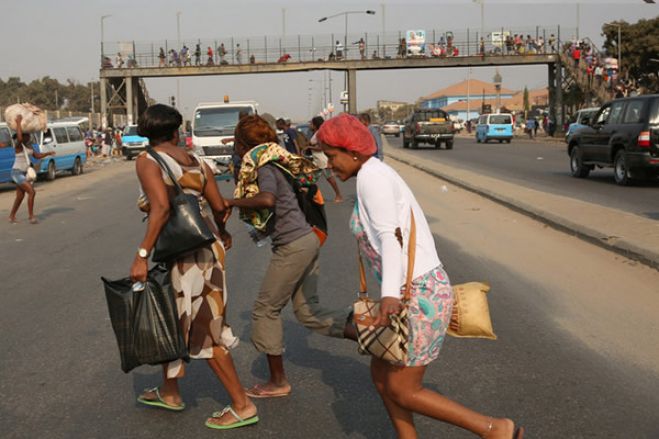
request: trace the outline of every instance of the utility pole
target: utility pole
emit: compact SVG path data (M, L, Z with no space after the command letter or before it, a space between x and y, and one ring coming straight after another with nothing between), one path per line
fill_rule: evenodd
M93 82L94 81L90 82L91 96L91 111L92 115L95 111L94 104L94 91Z
M180 53L181 47L180 23L180 19L181 13L179 10L176 14L177 24L177 46L176 50ZM178 107L180 104L180 80L178 76L176 79L176 106Z
M382 21L382 58L385 59L386 57L386 22L385 20L386 6L383 2L381 5Z

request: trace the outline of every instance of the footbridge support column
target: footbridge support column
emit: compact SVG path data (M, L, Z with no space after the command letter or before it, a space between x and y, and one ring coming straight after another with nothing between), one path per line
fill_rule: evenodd
M357 71L354 69L347 70L348 80L348 112L352 114L357 114L357 86L356 75Z
M107 90L108 84L106 78L100 78L100 89L101 111L101 115L100 128L106 129L108 125L107 120L108 122L108 109Z

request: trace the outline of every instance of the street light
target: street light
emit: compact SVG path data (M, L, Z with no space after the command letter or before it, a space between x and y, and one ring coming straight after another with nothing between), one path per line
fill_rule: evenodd
M104 20L112 16L111 14L105 14L107 15L103 15L100 17L101 33L101 63L103 63L104 51L104 46L103 48L104 40Z
M619 23L604 23L603 26L616 26L618 30L617 40L618 62L618 74L620 74L622 68L621 61L621 24Z
M341 16L343 15L345 18L345 26L344 45L344 49L346 52L346 57L347 59L348 42L347 38L348 32L348 16L351 14L361 14L374 15L377 13L372 10L367 10L365 11L346 11L342 12L332 15L320 18L318 21L320 23L327 21L329 19Z

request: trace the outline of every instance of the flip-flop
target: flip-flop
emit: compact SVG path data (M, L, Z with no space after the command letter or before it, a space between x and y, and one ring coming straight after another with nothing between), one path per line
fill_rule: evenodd
M231 429L238 428L250 425L256 424L259 420L258 414L251 417L244 419L238 415L232 407L228 404L223 410L213 413L211 418L206 421L205 426L212 429L226 430ZM229 413L238 421L231 424L221 425L210 422L214 418L219 418L225 415L227 413Z
M523 439L524 434L525 430L524 427L520 427L516 429L513 436L513 439Z
M143 393L150 392L154 392L157 398L158 399L154 400L147 399L141 394L137 399L138 402L145 405L164 409L177 412L185 409L185 403L181 403L180 405L172 405L165 402L162 398L159 392L159 388L157 387L150 389L145 389Z
M245 389L246 394L251 398L255 398L259 399L270 398L285 397L291 395L291 390L285 391L277 391L273 392L264 390L257 384L249 389Z

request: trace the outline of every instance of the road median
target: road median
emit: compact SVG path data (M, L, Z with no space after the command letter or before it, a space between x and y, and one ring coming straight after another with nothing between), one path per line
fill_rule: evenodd
M599 205L523 187L519 185L451 166L424 159L406 150L392 146L385 141L385 156L420 170L464 189L471 191L542 222L550 226L647 265L659 270L659 221ZM451 153L448 151L436 151L440 153Z

